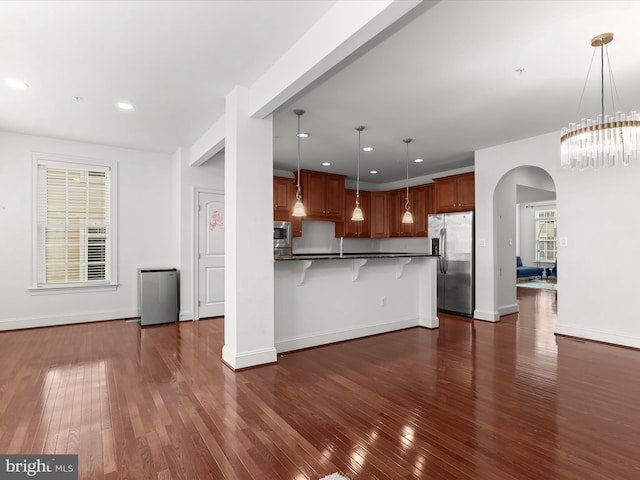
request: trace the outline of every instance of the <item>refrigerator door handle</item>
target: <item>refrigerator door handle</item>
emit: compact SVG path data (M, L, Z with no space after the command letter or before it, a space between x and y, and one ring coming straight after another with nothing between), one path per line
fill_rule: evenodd
M442 273L446 274L448 269L447 248L446 246L447 242L447 233L446 228L443 228L442 233L443 233L442 248L442 252L443 268Z
M438 259L438 266L441 273L445 273L443 260L444 236L444 228L440 229L439 241L440 255Z

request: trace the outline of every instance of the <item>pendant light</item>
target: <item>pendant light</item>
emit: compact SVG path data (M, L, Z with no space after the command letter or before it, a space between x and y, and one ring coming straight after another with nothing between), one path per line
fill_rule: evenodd
M301 137L300 122L300 117L304 114L304 110L299 109L295 109L293 114L297 115L297 152L298 160L297 183L296 200L292 214L292 216L299 217L306 216L306 212L302 201L302 197L300 183L300 141Z
M365 126L358 126L354 128L358 133L358 142L357 165L357 173L356 194L355 207L351 219L353 221L363 221L364 219L363 213L360 207L359 196L359 165L360 161L361 141L361 133L365 128Z
M621 164L626 166L640 158L640 113L633 111L629 114L617 112L613 116L605 115L604 102L604 56L605 46L613 40L613 33L602 33L591 40L591 47L600 48L601 66L601 111L596 120L588 119L582 119L580 123L571 123L568 128L562 128L561 145L561 166L567 168L576 168L580 170L591 167L596 168ZM614 88L613 76L607 51L609 77Z
M413 218L412 214L410 210L409 199L409 145L412 141L411 137L406 139L403 139L403 141L406 145L406 177L407 183L406 188L405 207L405 211L402 218L402 224L413 224Z

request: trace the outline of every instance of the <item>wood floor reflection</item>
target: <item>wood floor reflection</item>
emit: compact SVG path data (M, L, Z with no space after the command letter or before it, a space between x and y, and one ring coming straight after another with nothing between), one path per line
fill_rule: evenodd
M440 330L416 328L279 356L278 364L234 373L221 363L222 318L147 328L120 321L0 333L0 453L78 453L81 479L317 479L337 471L353 479L638 479L640 470L640 351L555 336L556 292L519 288L520 314L505 317L498 325L442 316Z

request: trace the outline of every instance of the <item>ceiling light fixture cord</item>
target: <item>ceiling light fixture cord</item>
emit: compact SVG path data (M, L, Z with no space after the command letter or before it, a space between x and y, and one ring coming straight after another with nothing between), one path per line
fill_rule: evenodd
M363 213L360 207L359 194L359 176L360 166L361 138L361 132L366 128L362 125L354 127L358 133L358 140L357 163L357 169L356 190L356 194L355 207L351 219L353 221L363 221L364 219Z
M406 143L406 192L405 207L405 211L402 217L401 223L406 224L413 224L413 217L410 210L409 199L409 143L412 142L412 139L408 138L402 141Z
M297 110L293 112L297 114L297 155L298 162L297 189L296 197L299 201L301 199L300 188L300 160L301 156L300 141L300 116L302 115L301 111Z
M583 86L581 94L575 116L579 116L582 103L588 82L588 81L592 67L596 52L594 48L592 56Z
M605 49L607 60L609 76L610 88L611 99L612 111L616 111L615 103L614 98L614 92L615 94L615 98L617 102L620 107L620 111L622 108L622 103L620 99L612 69L610 60L609 55L608 48Z
M298 160L297 183L296 200L292 214L292 216L299 217L306 216L306 212L302 201L301 188L301 184L300 165L301 161L300 126L300 117L304 114L304 110L299 109L295 109L294 112L297 116L297 148Z
M409 208L409 199L408 195L409 187L408 183L409 177L409 144L411 141L411 139L407 139L403 141L407 142L406 143L406 177L407 183L406 187L405 208L407 211Z
M355 128L358 132L358 144L357 165L357 181L356 202L358 206L359 204L359 180L360 162L361 140L361 133L364 129L366 127L362 126L360 126Z
M605 112L604 103L604 51L605 45L603 41L601 45L600 44L601 54L601 107L602 121L604 121Z

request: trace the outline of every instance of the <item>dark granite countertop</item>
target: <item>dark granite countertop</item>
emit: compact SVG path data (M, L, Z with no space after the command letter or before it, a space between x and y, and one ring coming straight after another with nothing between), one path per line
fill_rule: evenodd
M359 253L343 253L342 255L335 253L307 254L297 254L287 257L275 257L274 261L310 260L332 260L355 259L395 258L406 257L436 257L439 255L435 255L423 253L405 253L383 252L361 252Z

